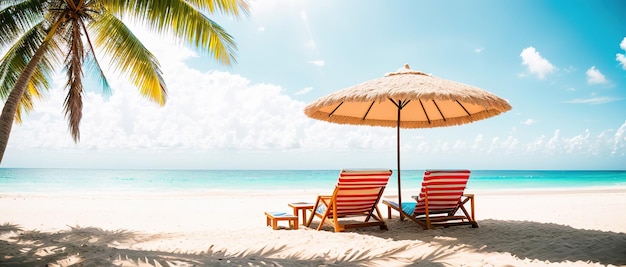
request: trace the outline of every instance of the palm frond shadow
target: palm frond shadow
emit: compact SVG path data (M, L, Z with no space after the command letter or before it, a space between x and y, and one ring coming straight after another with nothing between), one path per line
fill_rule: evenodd
M396 218L388 221L390 225L390 233L371 231L370 235L397 240L418 240L443 246L452 245L461 245L479 252L488 252L509 253L521 259L535 259L541 261L559 262L572 261L594 262L606 265L626 265L626 234L594 230L578 229L569 226L550 223L541 223L528 221L486 220L479 221L480 228L458 227L453 227L426 231L411 221L400 221ZM402 235L396 232L402 230Z
M395 263L402 262L407 265L412 264L417 264L420 266L443 266L443 263L450 258L455 256L458 251L453 249L452 246L445 247L441 247L434 251L433 252L420 255L416 253L411 256L397 256L407 251L417 251L416 248L425 246L424 244L416 246L408 245L393 248L381 254L373 254L371 249L359 250L349 249L346 253L344 257L338 257L335 263L346 263L346 262L364 265L371 265L372 263L376 263L381 266L388 266L384 263L394 262Z
M377 262L382 266L390 260L400 260L409 263L420 262L429 266L442 266L429 261L444 258L446 253L437 252L427 255L406 257L398 255L415 246L406 245L388 249L381 253L372 253L371 249L348 249L342 256L330 251L323 255L312 255L302 252L293 252L287 245L267 246L257 249L247 249L240 251L229 251L225 249L215 249L211 247L202 252L166 251L133 249L132 243L157 240L163 236L144 235L125 230L110 231L94 227L71 227L67 230L50 233L33 230L23 230L18 225L5 224L0 226L0 250L4 255L0 259L0 266L28 267L43 266L156 266L168 267L173 266L308 266L314 265L333 266L343 266L347 265L356 266L371 266Z
M392 262L397 263L402 262L404 266L445 266L447 262L458 257L458 252L468 249L464 246L460 246L457 244L439 244L435 249L428 247L430 244L422 242L418 243L410 242L412 243L390 248L384 252L377 251L373 254L371 249L363 249L361 250L349 249L342 254L338 254L333 251L326 252L323 256L330 262L339 264L348 263L369 266L376 264L380 266L389 266L385 263ZM382 230L377 227L352 228L345 231L357 234L389 238L398 234L397 229ZM334 232L334 228L327 224L323 224L321 230L322 231ZM314 221L310 224L309 228L315 229L319 226L320 220ZM292 255L295 258L304 258L300 253ZM350 220L346 220L345 222L350 222Z
M7 223L0 225L0 235L3 234L13 232L21 231L22 229L16 225L11 224Z

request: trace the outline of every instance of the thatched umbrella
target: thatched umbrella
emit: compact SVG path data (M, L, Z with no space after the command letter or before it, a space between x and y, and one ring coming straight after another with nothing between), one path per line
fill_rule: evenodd
M368 81L339 91L317 100L306 107L304 111L306 115L312 118L342 124L364 125L392 127L397 127L397 155L398 203L401 208L400 163L400 128L426 128L459 125L495 116L512 109L507 101L491 93L472 86L439 78L417 71L411 70L408 65L394 73L388 73L384 77Z

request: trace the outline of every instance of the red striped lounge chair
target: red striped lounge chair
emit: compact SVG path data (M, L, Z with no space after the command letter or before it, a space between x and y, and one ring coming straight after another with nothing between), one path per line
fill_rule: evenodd
M335 232L340 232L350 228L356 228L374 226L378 226L385 231L387 227L380 211L377 206L389 179L392 173L392 170L342 170L340 174L332 196L318 196L312 211L312 216L309 217L306 226L310 225L314 217L318 217L322 220L316 230L320 230L325 223L331 224L334 228ZM356 221L355 217L365 218L362 221Z
M391 219L391 210L393 209L401 213L401 215L410 219L417 223L425 229L432 229L436 226L440 226L471 225L473 229L479 227L474 218L474 194L463 194L470 176L470 170L425 170L421 191L419 196L414 196L416 202L402 203L402 208L398 207L398 203L384 199L382 203L388 206L388 218ZM464 205L469 202L470 204L470 211L469 213Z

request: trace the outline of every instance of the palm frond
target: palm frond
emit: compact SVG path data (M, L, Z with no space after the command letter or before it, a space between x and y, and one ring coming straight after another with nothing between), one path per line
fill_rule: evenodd
M13 3L0 10L0 35L0 49L9 45L10 45L23 34L23 32L27 31L43 20L43 18L46 0L30 0L26 1L10 1Z
M88 48L86 55L85 61L88 67L88 72L98 76L98 79L105 95L110 95L111 91L110 86L107 79L95 54L94 47L89 34L85 26L81 20L81 26L83 30L86 34L85 35L85 39L87 40Z
M125 15L129 15L147 27L160 34L172 34L178 39L189 45L199 48L203 52L210 54L219 62L230 65L231 61L235 62L235 55L236 45L233 38L218 24L210 19L199 10L200 9L211 9L215 10L216 6L213 2L222 2L216 7L232 10L246 9L247 5L245 1L228 0L194 1L192 3L182 0L164 1L166 0L152 1L133 0L129 1L115 0L103 0L104 4L109 11L115 15L121 17ZM240 2L244 4L244 7L239 7ZM199 8L197 9L193 4L197 4Z
M249 10L249 4L244 0L188 0L189 3L198 9L202 11L206 11L210 13L214 13L218 11L222 13L231 15L238 16L242 13L248 16Z
M28 62L42 42L45 37L45 32L43 31L40 23L25 33L11 48L7 50L0 62L0 97L5 100L13 88L20 74L24 69ZM21 121L21 113L24 111L29 111L33 109L32 97L37 98L41 96L41 92L50 88L50 75L54 70L54 66L59 63L58 53L58 45L53 40L47 47L46 55L37 66L33 75L29 81L27 90L20 102L16 115L17 122Z
M31 83L29 83L27 87L26 91L23 96L18 107L15 117L15 122L18 123L22 123L22 114L27 113L28 113L34 109L34 101L33 103L34 98L41 98L41 95L37 88Z
M103 52L111 58L111 62L114 68L126 74L133 85L140 89L140 94L157 103L164 106L166 99L166 89L159 64L156 58L126 26L124 23L109 13L105 13L88 26L95 34L94 42L98 48L102 48Z
M67 79L66 88L69 90L64 103L64 108L65 114L68 120L68 126L71 134L75 142L78 142L80 138L80 132L79 127L82 116L82 111L83 105L82 100L83 86L82 79L83 75L82 68L84 60L84 48L81 35L81 28L78 20L71 20L70 26L68 24L69 42L68 52L65 63L67 74Z

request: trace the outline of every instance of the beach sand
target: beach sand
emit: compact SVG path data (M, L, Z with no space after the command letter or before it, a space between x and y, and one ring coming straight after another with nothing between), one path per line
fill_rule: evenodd
M286 203L302 201L313 202L318 192L208 192L204 194L133 195L29 194L0 194L0 262L0 266L544 266L626 266L626 188L607 189L497 192L468 192L476 194L476 216L480 227L474 229L466 226L424 230L411 221L400 221L397 216L387 221L389 230L384 232L377 227L355 229L335 234L329 226L320 231L302 226L297 230L273 230L267 226L264 211L292 212ZM386 215L386 209L381 205L381 210ZM312 228L320 222L315 219Z

